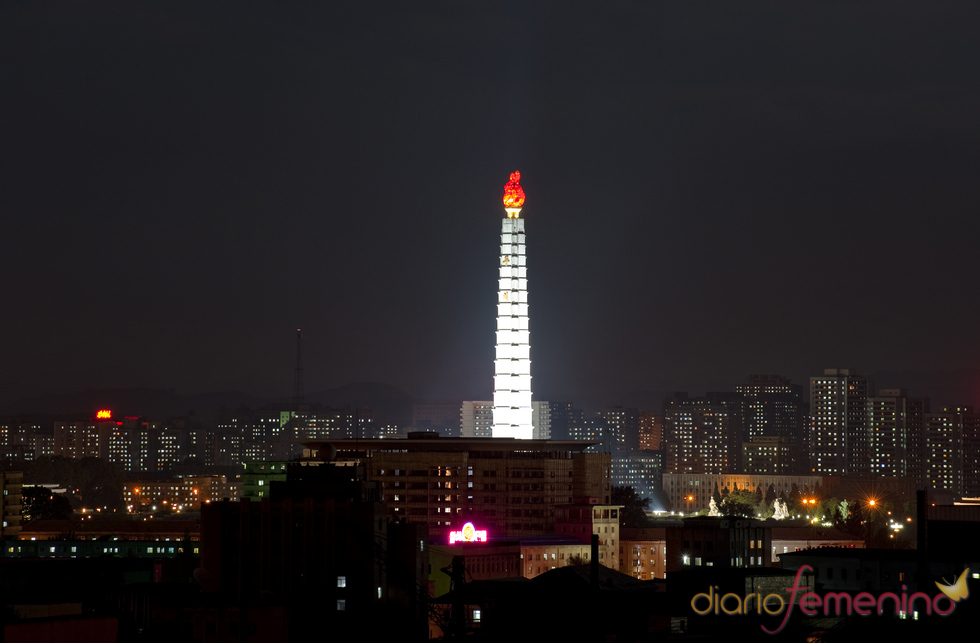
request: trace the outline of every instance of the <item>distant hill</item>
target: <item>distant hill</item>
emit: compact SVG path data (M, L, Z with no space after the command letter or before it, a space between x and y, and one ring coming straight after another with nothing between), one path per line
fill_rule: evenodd
M397 388L383 383L362 382L348 384L334 389L306 395L304 400L309 404L319 404L330 407L339 407L347 404L368 407L373 411L375 422L396 424L403 427L411 423L412 415L413 397Z
M225 392L190 395L177 394L174 389L166 390L146 388L126 389L100 389L26 397L4 404L0 411L4 415L37 415L67 417L92 417L97 409L110 408L116 417L141 415L153 420L164 420L172 417L191 416L204 421L214 417L220 407L235 408L243 406L259 407L267 403L266 398L239 392Z
M140 415L152 420L165 420L169 418L189 416L207 424L215 421L221 409L232 410L244 407L261 408L271 404L289 404L281 400L236 391L203 393L194 395L179 394L173 389L133 388L129 389L103 389L25 397L0 404L0 415L23 415L70 418L92 417L97 409L104 408L112 409L116 417ZM336 407L348 404L372 408L376 422L404 425L410 422L413 400L409 395L392 386L379 383L351 383L338 388L307 395L305 403Z

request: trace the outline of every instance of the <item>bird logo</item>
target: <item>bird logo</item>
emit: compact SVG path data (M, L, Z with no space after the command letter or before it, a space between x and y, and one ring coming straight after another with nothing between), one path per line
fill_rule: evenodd
M960 575L956 582L952 584L946 585L936 582L937 587L949 598L954 602L956 602L969 597L969 591L967 581L967 575L970 568L966 568Z

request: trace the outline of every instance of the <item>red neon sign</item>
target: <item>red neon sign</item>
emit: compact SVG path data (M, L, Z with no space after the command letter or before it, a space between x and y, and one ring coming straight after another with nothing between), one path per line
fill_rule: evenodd
M504 193L503 202L506 208L521 208L525 201L525 195L523 190L519 183L520 179L520 172L516 171L510 174L510 179L504 187Z
M97 411L96 415L96 419L107 420L111 419L111 410L103 409Z
M472 522L468 522L463 525L462 530L456 531L451 531L449 535L449 541L451 545L457 542L487 542L487 530L476 530Z

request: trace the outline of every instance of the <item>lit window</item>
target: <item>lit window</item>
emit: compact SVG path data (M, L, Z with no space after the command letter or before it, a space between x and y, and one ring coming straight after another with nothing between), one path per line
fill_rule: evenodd
M346 576L338 576L337 579L337 587L341 588L345 588L346 586Z
M345 611L346 609L346 600L344 599L338 599L337 602L337 610L340 611Z
M481 610L479 609L474 609L472 615L472 619L474 623L477 623L481 621Z

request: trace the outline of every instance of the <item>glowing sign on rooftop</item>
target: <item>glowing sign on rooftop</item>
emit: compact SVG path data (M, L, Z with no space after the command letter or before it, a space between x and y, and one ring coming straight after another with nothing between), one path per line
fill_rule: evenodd
M520 209L523 205L525 201L525 195L520 183L520 172L516 171L510 174L510 180L505 184L504 189L503 203L506 209Z
M472 522L468 522L463 525L462 530L456 531L451 531L449 535L449 540L450 544L454 544L458 542L487 542L487 530L476 530Z
M107 420L111 419L111 410L106 409L102 409L97 411L96 415L96 419Z

